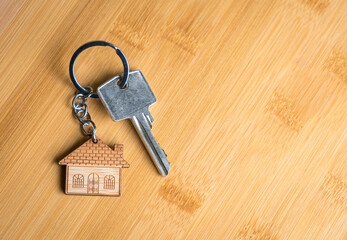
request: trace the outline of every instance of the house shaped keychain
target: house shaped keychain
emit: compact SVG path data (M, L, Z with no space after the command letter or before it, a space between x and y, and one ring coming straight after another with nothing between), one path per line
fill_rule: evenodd
M129 168L130 164L123 159L123 144L116 144L113 150L99 139L97 139L97 143L94 143L92 138L91 138L59 162L60 165L66 165L66 181L65 190L66 194L91 195L99 195L120 196L121 192L121 172L122 168Z

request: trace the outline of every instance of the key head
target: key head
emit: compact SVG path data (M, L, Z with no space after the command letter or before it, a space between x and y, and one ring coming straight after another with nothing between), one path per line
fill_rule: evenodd
M128 82L126 88L121 90L117 83L120 79L120 75L113 78L99 87L97 91L100 98L114 121L117 121L130 118L137 112L152 105L156 102L156 98L153 93L142 73L140 70L136 70L129 73Z

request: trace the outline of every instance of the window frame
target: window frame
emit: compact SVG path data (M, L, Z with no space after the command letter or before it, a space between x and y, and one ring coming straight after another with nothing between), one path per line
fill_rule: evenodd
M113 190L115 189L115 176L113 175L106 175L104 178L104 189Z
M84 188L84 176L81 174L74 174L72 178L72 188Z

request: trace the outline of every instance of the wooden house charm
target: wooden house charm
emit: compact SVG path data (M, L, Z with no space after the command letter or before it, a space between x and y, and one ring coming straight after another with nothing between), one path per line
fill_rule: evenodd
M121 169L130 167L129 163L123 159L123 144L116 144L113 150L99 139L97 143L93 143L92 139L90 139L64 158L58 163L61 165L66 165L66 183L65 190L66 194L87 195L97 195L120 196L121 192L120 190L121 186Z

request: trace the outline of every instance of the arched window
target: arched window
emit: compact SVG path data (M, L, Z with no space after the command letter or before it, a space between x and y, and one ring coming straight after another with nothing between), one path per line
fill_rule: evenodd
M75 188L83 188L84 186L84 179L83 175L79 174L74 174L76 175L73 175L72 187Z
M115 177L111 175L107 175L106 177L105 175L104 182L104 189L115 189Z

